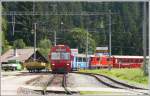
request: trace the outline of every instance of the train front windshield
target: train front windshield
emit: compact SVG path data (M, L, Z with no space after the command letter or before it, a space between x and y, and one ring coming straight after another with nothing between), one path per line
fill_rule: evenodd
M51 55L51 59L54 60L70 60L70 53L66 52L52 52Z

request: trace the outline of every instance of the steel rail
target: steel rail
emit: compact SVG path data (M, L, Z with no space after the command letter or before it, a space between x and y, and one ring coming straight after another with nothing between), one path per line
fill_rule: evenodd
M67 87L67 83L66 74L64 74L63 77L62 86L64 89L66 93L67 94L72 95L72 93Z
M87 75L91 76L97 79L97 80L105 85L110 87L113 88L126 89L127 90L136 92L145 94L146 95L148 94L144 92L140 92L133 89L136 89L149 90L145 88L142 88L134 86L124 83L120 82L109 77L104 75L98 74L89 73L77 72L72 72L74 73ZM101 76L102 76L115 83L121 85L125 87L128 87L126 88L120 87L110 84L105 81L101 80L98 76L98 75Z
M146 88L143 88L131 85L121 82L117 80L111 78L105 75L92 73L88 73L78 72L73 72L76 73L88 75L92 75L90 76L94 75L98 75L108 79L109 80L113 82L121 85L127 87L134 89L138 89L147 90Z
M91 74L91 76L95 77L97 80L101 82L107 86L108 86L112 88L126 89L127 90L136 92L141 93L145 95L149 95L147 93L143 92L141 92L134 90L136 88L132 88L133 86L131 88L130 84L128 87L128 84L126 85L119 82L118 84L118 80L116 83L116 81L112 81L112 80L107 78L107 79L117 84L123 85L122 86L124 87L119 87L115 85L107 83L99 78L98 75ZM137 87L136 89L140 89L145 90L143 88L139 88ZM128 88L123 88L126 87Z
M53 81L56 77L56 75L53 75L53 76L49 82L47 82L47 84L43 87L42 94L45 95L47 90L47 88Z

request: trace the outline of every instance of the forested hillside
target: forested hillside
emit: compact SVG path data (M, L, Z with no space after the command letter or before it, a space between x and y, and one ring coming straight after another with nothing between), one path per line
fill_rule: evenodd
M38 44L44 40L49 39L52 45L54 44L54 33L56 30L57 36L57 44L68 44L72 48L78 48L80 52L85 52L86 44L86 33L88 29L89 35L88 33L89 39L89 50L94 52L95 46L108 46L109 37L108 23L109 25L108 19L108 15L87 15L86 16L80 15L43 15L34 16L30 15L25 15L15 16L15 31L14 36L12 30L12 16L3 16L4 22L3 21L4 29L4 36L6 40L4 42L9 42L3 44L3 48L5 49L7 45L13 45L12 41L19 39L23 40L26 46L34 46L34 40L33 27L34 29L33 23L37 22L37 44L39 47L42 45ZM3 4L3 11L6 12L10 11L21 12L27 12L31 11L38 12L51 12L55 13L66 12L77 12L81 13L92 12L101 12L108 13L110 9L112 13L118 13L112 15L112 52L113 55L142 55L142 4L144 3L138 2L125 2L103 3L96 3L78 2L68 3L70 2L58 3L43 2L38 3L34 3L34 9L32 2L8 2Z

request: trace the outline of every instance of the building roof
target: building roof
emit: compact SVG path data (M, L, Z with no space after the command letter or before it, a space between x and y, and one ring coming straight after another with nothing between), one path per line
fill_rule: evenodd
M28 48L30 49L16 49L17 53L16 57L14 54L14 49L11 49L9 50L1 56L2 63L3 62L8 62L8 60L18 60L22 62L23 62L29 58L29 57L33 55L34 51L34 49L32 48ZM37 52L37 49L36 50Z
M117 55L112 55L113 57L118 58L141 58L142 60L143 56L131 56L123 55L125 56Z

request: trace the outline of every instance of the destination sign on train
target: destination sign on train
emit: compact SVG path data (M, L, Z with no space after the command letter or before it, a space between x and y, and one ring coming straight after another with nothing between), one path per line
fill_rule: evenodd
M56 49L56 51L66 51L66 49Z

